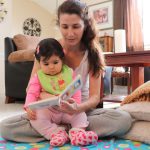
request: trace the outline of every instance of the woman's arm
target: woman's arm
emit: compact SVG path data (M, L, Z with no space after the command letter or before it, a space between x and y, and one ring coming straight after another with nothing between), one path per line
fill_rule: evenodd
M94 77L90 74L90 79L89 84L90 82L89 89L89 99L86 101L80 104L74 103L74 105L72 100L67 102L68 101L61 102L61 107L60 109L64 112L71 114L75 113L84 112L96 107L100 102L100 90L101 78L101 74L98 78Z
M89 81L89 98L88 100L84 102L79 105L78 104L77 110L78 112L87 111L91 109L91 108L95 108L100 102L100 89L101 85L100 87L101 83L101 73L100 76L98 78L93 76L91 75L93 74L90 74Z

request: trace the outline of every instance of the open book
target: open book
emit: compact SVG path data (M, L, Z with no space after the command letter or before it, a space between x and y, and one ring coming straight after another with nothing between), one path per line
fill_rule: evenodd
M44 108L57 105L58 106L59 106L61 101L63 101L67 100L72 97L77 90L81 89L82 85L82 82L81 77L79 74L63 91L59 96L55 96L50 98L44 99L43 100L34 102L29 104L28 107L31 109L37 109Z

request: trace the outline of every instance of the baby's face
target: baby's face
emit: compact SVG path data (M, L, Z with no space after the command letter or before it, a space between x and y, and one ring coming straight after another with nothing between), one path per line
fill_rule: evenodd
M62 64L63 64L61 59L57 56L56 55L52 55L48 60L44 60L44 57L41 57L40 62L40 66L43 72L48 75L53 75L51 76L56 75L60 73L62 68Z

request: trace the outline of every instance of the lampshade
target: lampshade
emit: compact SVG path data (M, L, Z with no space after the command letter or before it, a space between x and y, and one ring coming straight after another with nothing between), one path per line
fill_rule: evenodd
M119 30L115 30L114 33L114 39L115 53L119 53L126 52L126 33L124 29L117 29Z

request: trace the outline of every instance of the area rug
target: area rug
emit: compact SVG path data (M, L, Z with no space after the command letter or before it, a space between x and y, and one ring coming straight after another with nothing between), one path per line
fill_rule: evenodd
M50 146L48 141L44 142L34 143L18 143L4 140L3 138L0 138L0 150L150 150L150 145L149 145L142 143L128 140L116 139L103 140L99 140L97 144L87 146L83 147L77 146L72 146L69 144L65 144L64 146L60 147L55 147L55 148Z

